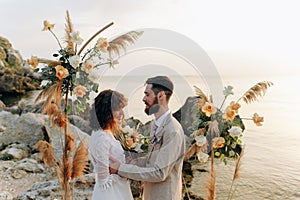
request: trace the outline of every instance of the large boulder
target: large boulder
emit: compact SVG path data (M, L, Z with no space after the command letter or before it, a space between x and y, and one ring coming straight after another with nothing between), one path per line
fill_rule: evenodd
M0 36L0 94L7 93L25 93L25 91L39 89L40 80L39 79L34 72L32 68L25 65L24 67L24 61L20 53L12 47L11 43L7 39Z
M56 157L61 157L62 152L61 145L62 147L61 140L64 131L57 127L52 125L47 115L45 115L34 113L26 113L19 116L19 115L4 111L0 111L0 127L3 127L3 132L0 132L1 139L1 143L5 145L15 143L19 143L27 146L33 149L34 145L40 140L44 140L49 142L54 146ZM78 144L81 140L89 138L89 135L73 125L69 123L68 129L71 134L75 135L76 139L74 144Z

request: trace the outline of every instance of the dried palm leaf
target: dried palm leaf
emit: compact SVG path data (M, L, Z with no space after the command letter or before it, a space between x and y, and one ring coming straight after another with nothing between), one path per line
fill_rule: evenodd
M121 49L125 51L129 44L134 44L137 39L143 34L143 31L131 31L127 33L120 36L109 42L109 46L107 49L111 58L112 58L112 53L117 53L115 54L120 55L120 51Z
M73 25L71 21L70 15L68 11L66 11L66 22L65 27L66 37L67 49L69 48L70 49L73 51L74 51L74 45L72 41L71 33L75 30L73 30Z
M211 167L210 178L208 184L206 186L207 190L208 188L207 193L208 195L207 196L208 198L206 199L210 200L214 200L215 199L216 187L216 175L214 165L214 152L212 148L211 155Z
M236 163L234 174L231 184L231 186L229 191L228 200L231 199L232 199L233 195L233 192L231 195L232 188L235 180L239 178L239 174L241 163L241 159L243 155L245 147L243 147L238 159Z
M238 178L239 178L239 174L241 163L241 159L243 155L244 151L244 148L246 147L243 147L238 159L236 163L234 175L233 180L234 180Z
M41 63L46 64L50 67L54 67L58 65L61 65L61 62L59 61L55 61L47 59L39 58L38 57L38 62Z
M40 93L35 100L35 104L39 101L45 98L46 98L46 100L43 106L42 113L46 113L50 108L51 106L52 100L58 105L60 105L61 99L62 89L61 91L62 83L63 82L59 81L55 83L49 88L46 88L41 92Z
M71 178L78 178L78 177L83 181L84 179L83 174L84 176L85 171L86 173L89 166L88 160L88 152L87 148L84 143L85 142L81 141L78 146L74 155L73 162L73 168Z
M52 167L56 165L56 160L54 152L54 149L52 145L46 141L44 141L40 140L35 146L35 150L36 148L40 153L40 157L46 165L50 166Z
M67 156L62 159L64 160L60 160L57 169L57 174L60 184L60 185L63 190L67 189L68 191L69 187L69 181L71 177L72 171L72 163L69 158L68 156Z
M258 98L259 97L264 96L268 88L269 87L273 85L273 83L268 81L263 81L256 84L247 91L244 94L241 98L239 98L237 102L242 99L244 102L249 103L256 101Z
M185 161L190 159L196 152L196 148L197 148L195 143L192 145L191 145L185 154L184 159Z
M76 138L76 136L68 132L67 133L67 137L66 148L67 150L72 152L74 149L74 142Z
M199 104L199 107L202 108L205 103L210 101L208 99L207 97L203 92L201 89L196 86L194 86L196 95L200 97L199 102L198 100Z
M53 124L59 126L57 127L63 128L67 127L68 123L68 120L66 116L59 110L56 114L52 115L51 116L48 111L48 114Z
M113 25L113 22L111 22L111 23L107 25L103 28L101 29L97 32L84 44L80 50L79 49L78 55L80 55L87 45L98 35L109 27Z

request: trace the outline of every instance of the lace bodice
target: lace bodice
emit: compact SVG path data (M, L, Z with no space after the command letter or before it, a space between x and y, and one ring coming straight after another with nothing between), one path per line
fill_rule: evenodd
M89 147L89 156L94 167L94 171L96 174L96 182L103 191L113 185L115 181L121 181L119 176L115 174L109 174L109 157L111 156L117 159L122 163L126 162L125 161L125 157L124 152L121 145L118 140L117 140L111 135L103 130L98 130L93 132L90 138Z

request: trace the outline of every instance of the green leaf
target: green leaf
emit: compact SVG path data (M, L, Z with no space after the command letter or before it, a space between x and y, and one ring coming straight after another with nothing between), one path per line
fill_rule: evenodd
M233 157L235 154L235 152L231 150L229 152L229 157Z
M213 154L217 157L221 156L220 155L220 152L216 152Z

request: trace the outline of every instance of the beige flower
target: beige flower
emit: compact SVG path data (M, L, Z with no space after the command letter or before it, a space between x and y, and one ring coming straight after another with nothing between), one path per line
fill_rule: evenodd
M202 112L203 112L205 113L207 117L209 117L213 114L215 114L217 110L213 105L212 103L206 102L205 102L204 106L202 108Z
M254 113L253 118L252 118L254 123L258 126L262 126L262 123L260 122L264 122L264 117L260 117L257 113Z
M50 24L50 22L46 20L44 20L44 26L42 30L43 31L52 30L54 28L54 24Z
M83 97L85 94L87 90L86 87L82 86L83 85L79 85L75 87L74 90L74 94L78 97Z
M230 106L228 106L225 111L223 115L223 118L228 121L229 120L233 120L234 119L236 114L235 110L232 110Z
M30 57L32 58L27 60L28 65L30 65L34 68L36 68L38 66L39 62L38 57L36 56L32 56Z
M55 67L56 71L56 77L60 80L61 80L65 78L69 75L68 69L67 69L60 65L58 65Z
M99 38L97 41L96 46L99 51L103 52L107 52L107 47L109 47L109 43L108 43L106 38Z
M228 131L231 136L234 137L239 137L242 133L242 129L240 127L236 126L232 126Z
M82 64L82 70L86 72L87 73L89 73L94 67L94 63L90 60L87 61Z
M216 137L212 139L212 144L213 148L222 148L225 142L225 139L222 137Z

